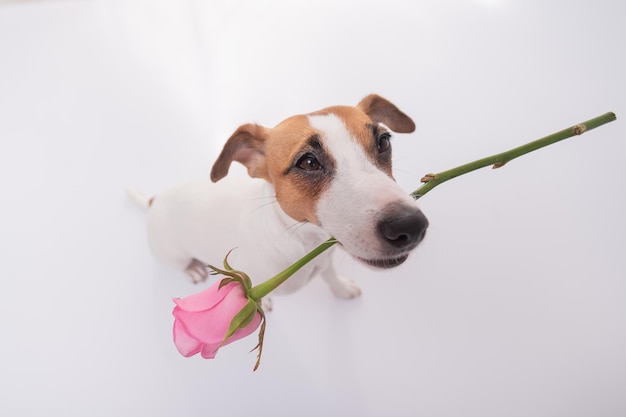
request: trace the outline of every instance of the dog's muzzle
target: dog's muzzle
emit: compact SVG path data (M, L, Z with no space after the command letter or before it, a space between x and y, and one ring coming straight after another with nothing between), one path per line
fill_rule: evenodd
M410 206L401 206L385 212L377 225L378 240L386 256L376 259L369 259L359 258L364 262L372 267L381 268L391 268L399 265L406 261L410 252L424 239L429 223L427 218L418 208Z

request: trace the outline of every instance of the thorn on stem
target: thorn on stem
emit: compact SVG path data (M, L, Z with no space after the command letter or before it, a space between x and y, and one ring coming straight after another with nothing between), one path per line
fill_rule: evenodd
M437 178L436 175L437 174L430 173L423 176L420 181L423 183L426 183L433 180Z
M575 126L574 125L573 132L576 135L580 135L586 131L586 125L582 124L579 124Z
M492 167L492 169L495 169L503 167L508 161L502 161L504 162L499 162L495 163Z

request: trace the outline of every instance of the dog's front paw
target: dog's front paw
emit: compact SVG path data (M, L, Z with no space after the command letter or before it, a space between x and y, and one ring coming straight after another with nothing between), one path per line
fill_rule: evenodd
M191 282L195 284L206 281L208 275L208 271L206 266L201 262L195 259L193 259L190 263L185 270L185 272L188 276Z
M361 290L353 280L341 276L337 276L336 279L328 283L331 289L331 290L337 297L349 299L354 298L361 295Z
M265 312L271 312L273 309L273 305L272 298L271 298L268 296L262 298L262 307Z

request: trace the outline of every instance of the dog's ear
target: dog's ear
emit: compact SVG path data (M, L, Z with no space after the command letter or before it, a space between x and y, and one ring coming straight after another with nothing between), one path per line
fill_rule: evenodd
M265 164L265 142L267 135L266 128L262 126L254 124L246 124L241 126L233 133L224 146L221 153L213 165L211 172L211 181L216 182L225 177L228 173L232 161L236 161L241 163L247 167L250 176L256 178L263 178L267 179L268 175Z
M400 110L393 104L384 98L375 94L371 94L361 100L357 106L359 108L364 112L376 123L382 122L395 132L402 133L412 133L415 129L415 125L412 119Z

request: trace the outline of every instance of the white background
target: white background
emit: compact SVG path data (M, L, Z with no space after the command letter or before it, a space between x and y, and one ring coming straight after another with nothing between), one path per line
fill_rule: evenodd
M623 181L626 177L626 47L625 4L620 1L460 0L434 1L123 1L12 1L0 2L0 416L244 416L254 412L260 416L626 416L626 204ZM320 280L291 296L274 298L261 368L253 374L255 336L227 346L211 361L179 356L171 340L173 298L200 290L150 256L146 242L143 213L129 202L122 189L128 184L152 193L185 180L207 175L224 140L242 123L256 122L270 126L289 116L336 104L355 104L371 91L386 96L417 121L415 134L394 136L395 176L407 193L417 188L421 175L496 153L613 110L618 121L522 158L497 171L486 169L442 185L420 201L432 224L426 240L404 266L385 272L369 271L345 255L336 256L340 271L360 282L364 296L352 301L335 299Z

